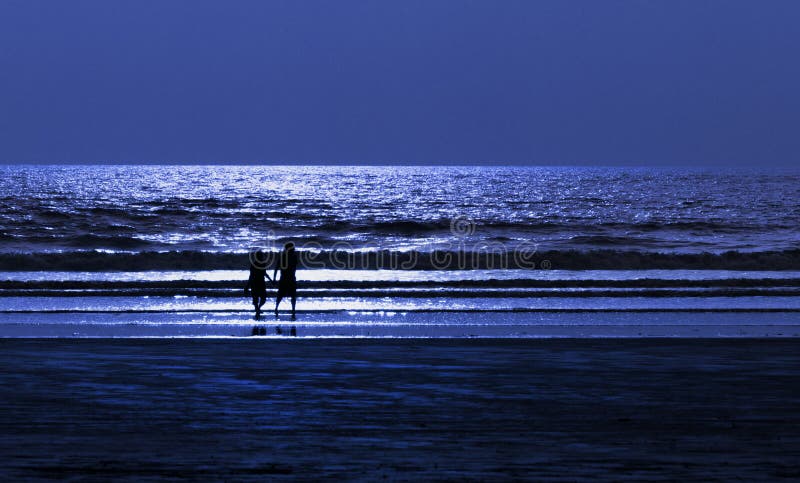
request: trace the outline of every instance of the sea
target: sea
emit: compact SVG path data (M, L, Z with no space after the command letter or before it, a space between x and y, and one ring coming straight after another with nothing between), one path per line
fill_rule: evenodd
M0 337L252 337L284 337L291 325L300 337L677 337L797 336L800 327L800 171L621 168L444 166L323 166L9 165L0 167ZM294 242L300 256L298 313L292 319L283 305L276 318L268 301L269 319L253 320L253 307L243 291L253 253L261 249L270 265L285 243Z

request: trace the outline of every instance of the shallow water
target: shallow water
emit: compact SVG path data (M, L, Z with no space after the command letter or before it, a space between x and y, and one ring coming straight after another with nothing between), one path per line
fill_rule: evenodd
M298 319L289 319L286 301L277 321L272 314L273 298L266 301L263 321L253 321L252 305L242 290L245 271L91 273L85 272L8 272L0 274L0 337L243 337L251 335L254 326L264 327L266 335L276 335L275 327L297 327L299 337L690 337L797 336L800 325L800 276L799 272L673 271L543 271L539 270L475 271L364 271L306 270L299 272Z

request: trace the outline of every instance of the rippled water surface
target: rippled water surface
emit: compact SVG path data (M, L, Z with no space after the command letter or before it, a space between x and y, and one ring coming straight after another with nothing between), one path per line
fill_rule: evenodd
M0 169L0 251L7 253L91 249L132 251L159 250L243 251L252 245L293 240L321 248L339 247L429 250L492 243L510 247L532 242L546 250L599 249L674 252L791 250L800 246L800 175L789 173L717 173L693 171L626 169L491 167L390 167L94 166L7 166Z

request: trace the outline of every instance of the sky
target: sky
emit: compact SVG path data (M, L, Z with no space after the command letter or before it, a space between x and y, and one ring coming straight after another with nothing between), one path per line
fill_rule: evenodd
M797 165L800 158L800 1L662 0L506 0L222 1L136 0L1 0L0 5L0 163L142 163L481 164L783 167Z

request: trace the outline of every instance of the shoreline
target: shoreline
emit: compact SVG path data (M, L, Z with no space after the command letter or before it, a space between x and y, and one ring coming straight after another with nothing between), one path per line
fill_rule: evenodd
M260 335L277 334L276 325L296 326L299 337L452 338L500 337L517 338L562 337L775 337L800 336L800 272L754 272L686 270L627 271L540 271L374 271L312 270L301 272L297 320L290 320L284 310L276 320L269 309L262 320L253 321L251 299L243 294L243 271L91 273L83 272L0 272L0 337L247 337L256 326Z
M248 311L219 312L193 311L175 311L53 312L31 311L12 313L0 312L0 338L231 338L254 337L254 329L258 328L260 337L286 335L294 326L298 338L323 339L327 338L424 339L494 338L525 339L550 338L693 338L800 337L800 312L783 310L769 311L594 311L565 310L559 311L301 311L293 319L284 311L276 319L270 312L257 322Z

